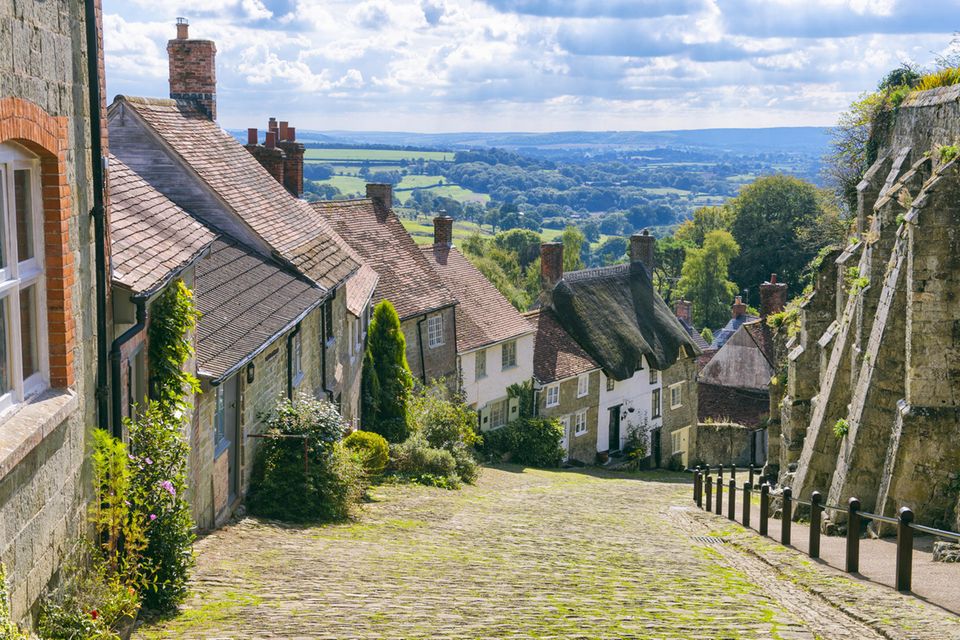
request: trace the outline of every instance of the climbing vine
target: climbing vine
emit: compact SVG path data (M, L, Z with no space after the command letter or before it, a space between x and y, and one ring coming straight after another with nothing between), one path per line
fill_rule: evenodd
M153 396L163 411L172 413L183 408L186 392L199 393L200 387L198 379L183 367L194 352L189 333L195 329L199 316L194 306L193 292L179 279L164 291L151 306L151 320L148 332L148 350L150 365L150 384Z

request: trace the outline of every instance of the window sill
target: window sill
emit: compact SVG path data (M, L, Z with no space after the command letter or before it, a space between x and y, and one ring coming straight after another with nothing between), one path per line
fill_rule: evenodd
M298 388L302 382L305 376L303 372L301 372L295 376L292 381L292 385L294 388Z
M545 405L545 409L547 409L556 408L560 406L558 402L557 404L549 404Z
M48 390L29 400L13 413L0 420L0 479L4 478L21 462L47 437L79 407L79 397L71 390L58 390Z
M576 433L575 432L575 437L580 437L585 435L589 432L586 431L582 431L584 432Z
M220 442L215 444L214 459L218 459L221 455L230 449L231 442L228 438L223 438Z
M501 367L501 371L505 372L514 369L515 369L519 366L517 364L513 364L511 365L506 365Z

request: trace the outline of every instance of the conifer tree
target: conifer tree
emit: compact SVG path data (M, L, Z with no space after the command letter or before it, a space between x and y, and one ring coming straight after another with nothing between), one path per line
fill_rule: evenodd
M364 429L378 433L392 443L402 442L409 434L409 422L407 414L407 403L413 384L413 379L405 354L406 345L396 310L390 302L385 300L376 305L369 329L362 373L362 417Z

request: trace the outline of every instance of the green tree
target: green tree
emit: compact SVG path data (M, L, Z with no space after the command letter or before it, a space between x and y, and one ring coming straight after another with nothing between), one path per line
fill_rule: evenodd
M658 240L655 246L655 255L654 282L661 297L669 304L673 301L673 292L682 274L682 268L685 261L687 248L685 244L674 237L667 237Z
M676 240L688 246L702 247L706 236L709 232L717 230L731 230L734 212L726 206L703 206L694 211L692 218L680 224L674 235Z
M682 270L682 275L677 287L680 295L692 302L692 318L696 326L721 326L727 319L730 301L737 291L737 286L727 278L730 262L738 255L739 247L730 232L717 230L707 234L702 248L692 248L688 250Z
M515 254L521 268L524 269L539 256L541 237L538 233L525 229L513 229L497 234L494 239L494 243L498 248Z
M759 178L728 203L734 215L731 232L740 248L740 254L730 263L730 279L750 290L749 302L755 305L759 303L759 285L774 272L794 292L802 291L802 280L806 266L817 254L820 247L801 240L803 230L815 227L824 214L822 197L814 185L791 176L778 175Z
M362 374L362 417L365 429L378 433L391 442L402 442L409 434L409 422L407 414L407 403L413 384L413 378L405 354L406 346L405 339L396 310L389 301L385 300L376 305L369 330Z
M595 255L603 265L611 265L625 260L629 247L629 242L624 237L609 237L597 248Z
M562 233L563 255L563 264L564 272L576 271L584 268L584 262L582 254L585 247L588 247L585 235L577 228L573 226L567 226Z

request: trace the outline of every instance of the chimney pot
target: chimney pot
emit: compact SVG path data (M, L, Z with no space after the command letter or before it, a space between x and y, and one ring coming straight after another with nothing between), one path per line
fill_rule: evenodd
M747 305L742 302L742 297L738 295L735 299L735 301L731 309L731 315L734 319L746 314L747 309Z
M265 145L268 149L272 149L276 148L276 133L273 131L266 132Z
M630 239L630 259L631 263L642 263L647 270L648 274L652 275L654 264L654 254L656 239L650 235L649 230L645 229L642 233L633 234Z
M541 290L551 290L563 277L564 272L563 267L563 244L559 242L541 243Z
M367 197L377 202L382 206L386 208L392 208L392 185L388 184L368 183L366 186L366 193Z
M257 145L259 137L257 128L248 128L247 130L248 136L248 140L247 145Z
M296 128L294 127L288 127L288 134L287 141L291 142L295 142L296 140Z
M175 100L191 102L212 120L216 120L216 47L214 42L207 40L188 39L188 23L184 18L177 18L177 38L168 41L167 48L169 64L169 77L170 97Z
M453 218L443 213L433 219L434 227L434 244L435 248L449 248L453 246Z
M188 39L189 23L186 18L182 17L178 17L176 25L177 27L177 39L183 40Z
M279 141L288 141L288 121L280 121L279 126Z
M770 275L770 280L760 285L760 314L762 318L781 312L785 308L787 299L787 285L784 283L777 282L777 277L775 273Z
M692 302L682 299L675 303L675 313L676 317L684 321L688 324L692 324L692 317L691 312Z
M776 284L777 282L777 275L776 273L772 273L769 282L772 284Z

